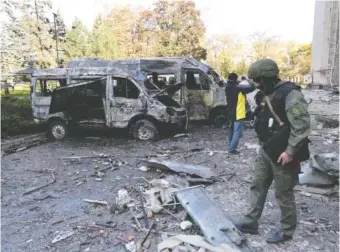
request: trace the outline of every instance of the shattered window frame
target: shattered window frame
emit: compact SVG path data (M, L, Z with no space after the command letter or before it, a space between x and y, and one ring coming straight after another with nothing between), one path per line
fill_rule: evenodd
M35 97L50 97L52 96L52 92L56 89L63 86L66 86L66 77L62 78L57 78L53 77L51 78L47 77L43 77L41 78L36 78L34 85L34 93ZM54 85L51 85L47 82L54 82ZM50 88L48 87L53 86Z
M107 77L94 77L88 78L82 77L79 77L75 78L71 78L70 80L70 84L75 87L80 86L84 86L84 91L85 89L84 96L89 96L88 93L89 88L88 87L91 85L97 85L100 87L99 95L90 95L93 96L100 96L105 98L106 97L106 93ZM90 88L91 90L95 90L94 89ZM104 86L104 88L101 87Z
M175 83L173 84L176 84L176 77L175 73L158 73L158 80L164 81L164 78L166 79L166 85L170 85L169 79L172 77L175 79ZM148 73L147 76L147 78L148 80L152 78L152 73ZM163 79L159 79L162 78L163 78Z
M208 91L210 90L212 85L213 85L213 82L209 76L204 72L198 69L184 69L184 79L185 85L188 90L193 90ZM192 72L194 76L195 81L197 86L200 86L200 89L195 89L190 87L190 85L188 88L187 81L187 74L188 72ZM205 78L207 82L208 80L208 84L207 85L202 83L202 82Z
M128 78L120 77L113 76L112 78L112 82L113 84L113 80L117 80L117 82L117 86L113 86L113 98L117 98L134 99L134 100L138 99L142 91L139 88L132 80ZM122 94L118 94L120 95L118 96L115 94L119 92L116 91L119 84L121 84L122 83L118 81L119 80L125 81L124 82L125 87L124 88L125 96L120 96ZM128 83L133 86L136 90L137 91L137 95L132 97L129 97Z

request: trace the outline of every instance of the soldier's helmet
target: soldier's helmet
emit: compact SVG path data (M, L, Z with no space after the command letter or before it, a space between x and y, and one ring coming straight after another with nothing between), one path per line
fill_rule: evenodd
M270 59L260 59L252 64L249 69L248 74L248 78L251 79L255 80L261 78L271 77L275 77L278 76L279 72L279 70L278 66L275 61L274 61Z

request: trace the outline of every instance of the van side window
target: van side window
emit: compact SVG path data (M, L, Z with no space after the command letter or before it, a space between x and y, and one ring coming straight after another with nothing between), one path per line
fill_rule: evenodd
M98 80L91 83L86 86L86 96L96 96L105 97L106 87L105 88L106 81L104 80Z
M187 71L185 77L186 83L186 87L190 90L209 90L210 88L210 84L209 77L204 74L203 72L193 71Z
M194 71L187 71L185 75L186 87L190 90L201 90L201 86L199 80L198 73Z
M47 97L52 95L53 90L57 88L58 87L60 87L63 82L63 81L67 81L65 80L53 80L39 79L36 81L35 88L35 94L36 96L40 96Z
M137 99L139 96L140 92L138 88L129 80L125 78L114 78L112 79L117 81L117 85L115 86L114 87L114 96L117 97L122 97L132 99Z

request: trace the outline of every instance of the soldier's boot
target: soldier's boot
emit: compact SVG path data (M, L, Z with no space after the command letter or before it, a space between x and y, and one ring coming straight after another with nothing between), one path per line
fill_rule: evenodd
M242 223L236 223L235 226L239 231L243 233L254 234L258 234L258 227L257 225L253 225Z
M292 239L292 236L286 235L280 231L275 232L271 237L270 236L267 240L266 239L267 243L272 244L276 244L283 243Z

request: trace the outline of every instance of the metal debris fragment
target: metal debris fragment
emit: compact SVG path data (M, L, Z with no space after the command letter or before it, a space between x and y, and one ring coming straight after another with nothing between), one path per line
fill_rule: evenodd
M56 179L52 171L51 175L52 177L52 181L41 186L34 188L23 193L23 195L28 195L34 192L42 189L50 185L55 183L56 181Z
M194 187L192 188L184 189L176 193L177 198L201 230L208 242L215 246L218 246L222 244L229 244L232 248L247 252L251 251L247 244L245 239L230 220L225 215L222 209L219 208L217 204L202 187ZM227 227L228 232L222 231L221 229L226 230Z
M153 159L149 159L151 160L144 160L142 161L146 166L158 169L165 170L171 170L178 173L186 173L191 175L195 175L204 178L212 178L217 176L217 173L211 169L207 167L197 165L187 164L180 163L172 161L160 161Z
M64 231L60 233L52 240L52 244L53 244L62 240L64 240L73 235L74 235L74 232L70 231Z
M88 199L84 199L85 202L90 203L101 205L108 205L108 202L106 201L92 200Z

